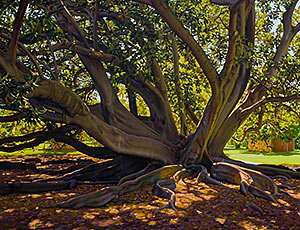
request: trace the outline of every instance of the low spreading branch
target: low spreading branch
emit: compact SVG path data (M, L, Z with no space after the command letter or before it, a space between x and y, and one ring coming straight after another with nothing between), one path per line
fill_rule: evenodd
M0 122L9 122L16 121L20 120L24 118L28 115L28 112L21 112L8 116L4 116L0 117Z
M270 103L279 102L279 103L286 102L294 100L300 99L300 95L296 94L297 95L293 95L284 97L275 97L267 98L263 99L249 107L242 110L242 114L249 114L253 112L260 107L266 104L266 103Z

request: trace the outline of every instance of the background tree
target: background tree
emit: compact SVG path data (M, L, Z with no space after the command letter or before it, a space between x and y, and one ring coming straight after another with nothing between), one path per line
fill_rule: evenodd
M173 182L198 173L198 181L219 184L215 179L240 184L242 194L249 192L270 200L275 199L263 190L277 194L277 187L269 177L248 168L254 169L273 176L279 174L290 177L299 177L299 173L286 168L248 165L238 162L212 164L219 159L211 156L224 156L223 151L225 144L250 114L271 102L281 103L299 99L298 56L299 39L295 37L300 28L296 7L298 1L277 2L257 2L251 0L201 1L177 1L151 0L129 1L26 1L1 1L1 41L0 45L1 99L2 122L22 122L27 128L21 131L29 133L11 137L7 132L0 141L2 151L14 151L37 145L51 139L67 143L89 156L111 160L104 163L88 166L65 179L119 182L118 186L64 202L61 207L100 206L126 192L154 182L158 191L166 194L174 208L174 192L169 188ZM77 138L82 130L102 146L88 146ZM274 29L277 17L282 18L282 25ZM39 185L45 192L48 183ZM159 180L172 177L171 182ZM213 178L208 176L207 169ZM149 110L145 110L145 102ZM191 127L191 121L196 125Z

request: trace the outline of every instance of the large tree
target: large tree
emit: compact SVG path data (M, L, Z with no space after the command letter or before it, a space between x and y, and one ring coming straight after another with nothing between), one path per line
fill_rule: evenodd
M75 186L77 182L87 180L118 184L108 189L69 200L59 205L65 207L101 206L120 195L148 184L156 184L155 192L170 199L170 205L174 208L174 182L188 176L198 175L198 181L222 185L218 181L240 184L242 194L250 192L259 197L275 200L267 191L276 195L278 189L269 176L280 175L299 178L299 173L284 167L276 167L265 165L251 165L225 159L218 163L221 157L225 158L223 151L225 145L245 120L254 112L262 111L267 103L281 103L299 100L299 39L296 35L300 29L297 19L297 1L261 1L257 3L252 0L173 1L157 0L122 1L76 1L60 0L38 1L1 1L0 35L1 111L1 131L8 128L10 124L16 124L23 129L10 129L19 132L18 136L11 136L12 132L1 132L0 150L10 152L36 146L51 139L71 145L81 152L93 157L110 160L100 163L88 165L63 178L66 182L54 184L43 182L35 184L2 185L6 193L14 192L43 191ZM88 146L81 136L100 144Z

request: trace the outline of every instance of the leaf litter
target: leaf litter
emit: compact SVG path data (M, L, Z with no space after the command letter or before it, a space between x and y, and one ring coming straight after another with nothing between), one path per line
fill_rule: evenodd
M44 208L48 206L52 206L71 197L97 190L106 186L102 185L93 186L81 185L71 190L60 191L35 194L13 194L5 196L0 196L0 229L72 229L76 230L93 229L177 229L275 229L297 229L300 225L300 180L292 179L288 180L276 179L277 184L286 184L293 189L276 196L277 203L269 202L251 195L244 197L239 191L238 186L229 185L225 188L215 185L209 186L203 183L195 184L195 179L185 179L186 184L179 183L176 189L176 200L177 212L172 209L165 209L155 214L156 209L163 206L169 201L152 195L152 186L143 187L143 189L125 194L117 200L103 207L99 208L73 210L54 208ZM45 175L29 170L0 170L0 183L6 183L14 181L29 182L35 179L45 179ZM65 155L40 155L41 163L49 160L59 160L63 157L74 160L88 157L78 154L69 154ZM31 156L13 156L0 156L0 160L6 160L21 161ZM59 169L58 165L48 165L43 168L52 170ZM63 164L65 168L71 164ZM259 208L264 212L260 214Z

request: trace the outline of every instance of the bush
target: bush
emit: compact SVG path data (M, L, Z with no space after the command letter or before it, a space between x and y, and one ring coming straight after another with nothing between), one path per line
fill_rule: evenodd
M296 149L300 149L300 137L296 139L295 142L295 147Z

